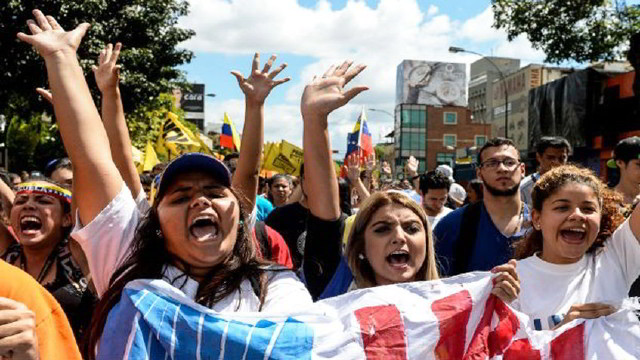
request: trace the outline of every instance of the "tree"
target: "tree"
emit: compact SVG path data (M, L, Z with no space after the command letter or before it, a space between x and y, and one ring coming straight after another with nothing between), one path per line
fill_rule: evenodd
M627 42L631 36L640 30L640 7L627 5L625 0L491 0L494 14L494 28L506 30L509 41L524 33L534 47L545 52L547 62L556 63L568 60L580 62L592 62L602 60L620 60L624 58L629 47Z
M188 13L188 2L184 0L121 0L117 1L95 0L8 0L0 2L0 43L0 84L0 113L6 114L6 106L16 101L16 97L24 99L25 108L18 109L22 118L29 118L33 112L50 111L49 105L39 99L34 90L37 86L46 87L47 77L43 61L30 47L16 39L17 31L27 32L26 20L32 18L31 9L38 8L46 14L53 14L60 24L70 30L82 22L92 23L92 27L84 38L78 54L88 82L97 101L98 93L91 69L105 43L123 42L123 48L119 60L121 67L121 89L125 112L130 112L159 94L170 89L172 81L184 81L183 73L176 67L190 61L193 55L189 50L175 48L179 44L194 35L193 31L176 26L178 19Z

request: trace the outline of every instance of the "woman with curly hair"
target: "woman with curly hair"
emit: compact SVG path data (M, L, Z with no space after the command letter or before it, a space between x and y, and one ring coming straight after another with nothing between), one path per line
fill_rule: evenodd
M640 275L640 212L636 209L626 221L619 209L615 196L590 170L571 165L565 165L551 170L542 176L534 186L532 193L532 214L533 230L526 238L515 244L515 255L518 260L517 271L521 280L521 292L518 300L513 303L514 307L532 317L536 330L551 329L578 318L595 318L616 312L615 305L625 298L633 281Z

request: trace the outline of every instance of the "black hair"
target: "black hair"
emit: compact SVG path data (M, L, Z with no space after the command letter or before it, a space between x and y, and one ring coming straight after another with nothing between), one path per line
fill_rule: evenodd
M482 159L482 153L487 149L491 147L499 147L505 145L513 147L517 150L517 149L515 145L511 139L500 137L496 137L487 141L481 148L478 153L478 164L482 164L483 160Z
M85 346L85 350L91 360L96 358L95 349L103 333L109 312L120 300L122 292L126 284L137 279L162 279L165 265L179 263L184 267L184 275L189 276L191 271L189 265L168 251L165 238L162 233L156 205L149 210L141 220L137 227L128 255L111 277L108 290L104 293L95 309ZM209 307L239 289L242 282L247 279L259 286L254 290L260 301L260 310L264 302L267 292L267 278L265 265L270 263L256 258L256 250L250 237L250 230L245 222L241 221L238 225L236 241L231 254L219 264L213 267L200 282L195 299L198 304ZM228 188L238 200L240 211L240 219L245 219L245 212L237 192L232 187ZM179 286L187 279L181 277L177 280Z
M560 149L562 148L566 149L569 154L571 151L571 146L565 138L557 136L542 136L536 145L536 152L541 155L549 148L556 148Z
M293 185L291 177L287 174L279 174L279 173L274 175L267 179L268 189L269 187L268 195L268 199L275 207L275 202L273 197L271 193L271 188L274 183L278 180L284 178L288 183L292 191L293 189Z
M352 215L352 208L350 200L350 189L348 181L343 178L339 178L338 181L339 198L341 211L348 216Z
M419 181L419 189L423 194L427 194L429 189L449 189L452 183L450 179L439 171L432 170L420 176Z
M233 152L224 156L223 162L224 161L229 161L234 159L239 158L239 152Z
M55 171L62 168L65 169L72 170L72 164L70 159L66 157L62 158L55 159L49 162L46 166L44 170L44 176L48 178L50 178Z

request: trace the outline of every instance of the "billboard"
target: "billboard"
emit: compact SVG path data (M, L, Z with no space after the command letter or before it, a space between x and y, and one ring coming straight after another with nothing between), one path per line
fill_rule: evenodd
M204 131L204 106L205 88L204 84L191 84L191 91L182 93L181 106L180 106L185 112L185 119L197 125L200 131Z
M454 63L434 62L415 60L404 60L397 66L396 93L396 105L401 104L418 104L438 106L443 106L447 105L467 107L466 88L466 66L462 63Z

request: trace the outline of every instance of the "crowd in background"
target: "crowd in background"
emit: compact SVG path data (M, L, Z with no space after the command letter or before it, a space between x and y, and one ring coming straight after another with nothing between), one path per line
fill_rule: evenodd
M28 359L96 358L108 340L124 287L136 279L160 279L200 304L220 312L285 312L303 308L315 301L374 286L439 279L473 271L492 271L495 275L492 294L531 317L536 330L553 329L578 318L595 318L615 313L614 302L627 297L640 273L640 210L632 210L640 193L640 138L626 138L617 145L611 167L620 170L620 182L610 188L590 170L570 163L572 148L567 140L554 136L540 138L536 150L537 171L526 176L524 162L511 139L492 138L477 153L476 178L462 185L455 182L453 168L444 164L420 174L415 157L406 162L404 181L392 180L390 164L354 154L345 159L346 178L336 177L328 133L329 115L368 88L364 86L345 86L366 67L348 61L333 66L307 84L301 96L304 160L299 178L279 173L267 179L259 177L263 140L265 102L271 90L290 79L277 77L287 64L274 67L274 55L261 68L259 54L255 55L249 76L233 71L245 96L245 118L241 152L227 155L223 161L201 153L185 154L140 176L132 162L131 147L118 86L119 76L118 57L122 44L106 45L93 71L101 93L100 113L92 99L76 54L89 24L65 31L55 19L36 10L26 33L18 33L18 39L34 47L46 64L51 100L69 158L52 160L41 173L3 174L0 184L4 222L0 229L0 251L3 279L0 286L0 357Z

